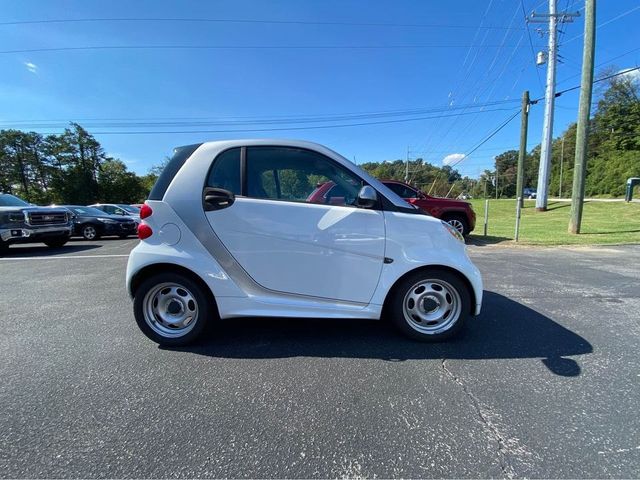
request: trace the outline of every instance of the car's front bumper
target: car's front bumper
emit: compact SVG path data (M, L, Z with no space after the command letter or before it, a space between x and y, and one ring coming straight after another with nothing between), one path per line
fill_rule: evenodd
M51 238L62 236L70 236L72 228L73 227L65 225L63 226L56 226L33 228L24 227L4 229L0 229L0 239L7 243L28 243L40 241Z
M130 223L123 223L109 224L111 223L104 224L103 235L131 235L136 234L136 225L135 221Z

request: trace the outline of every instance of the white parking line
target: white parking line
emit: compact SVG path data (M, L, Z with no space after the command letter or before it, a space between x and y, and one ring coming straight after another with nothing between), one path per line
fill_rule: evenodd
M0 261L29 260L41 260L64 259L74 259L97 258L122 257L128 257L128 254L106 254L102 255L78 255L56 256L42 256L22 257L18 257L0 258Z

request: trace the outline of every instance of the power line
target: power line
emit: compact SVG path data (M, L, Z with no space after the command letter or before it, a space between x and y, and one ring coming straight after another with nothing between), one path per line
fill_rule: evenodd
M593 83L597 83L603 81L622 75L635 71L640 70L640 67L634 67L603 77L599 78L593 81ZM555 93L555 97L558 97L565 93L576 90L581 88L581 85L576 85L578 86L571 87ZM533 105L539 101L545 99L542 97L531 102Z
M534 48L528 23L527 18L526 10L525 9L523 0L520 0L520 2L525 23L527 33L530 47L536 73L539 85L541 90L544 91L544 87L543 87L539 71L537 67L536 59L537 55Z
M611 63L616 60L623 57L635 52L640 51L640 47L638 47L625 52L621 54L611 58L596 65L595 68L598 68L604 65ZM576 74L565 78L557 83L559 84L567 82L567 81L580 76L580 74Z
M483 76L476 83L477 87L474 85L475 98L480 99L488 90L487 97L487 101L491 98L496 88L514 57L524 37L523 31L516 46L508 57L501 55L502 49L498 49L495 54L491 63L487 68ZM472 131L479 118L478 116L473 116L466 122L466 126L462 126L454 140L454 143L458 143L465 134L465 132ZM507 58L497 76L492 78L489 82L489 78L495 67L497 67L499 58ZM517 3L510 20L509 26L513 25L518 16L519 7ZM511 32L505 32L501 42L504 46ZM453 127L453 124L451 128L441 139L441 143L450 134ZM487 79L486 85L482 88L479 83Z
M174 22L197 23L229 23L252 24L298 25L346 26L380 27L425 28L452 28L461 29L478 28L474 25L441 24L433 23L393 23L371 22L332 22L310 21L284 20L278 20L207 18L184 18L162 17L151 18L135 17L126 17L122 18L92 18L70 19L42 19L0 22L0 26L11 25L43 24L64 23L97 23L120 22ZM490 26L488 25L481 28L495 30L508 30L510 27L498 26Z
M258 116L207 117L203 116L197 117L135 118L79 118L74 120L80 122L105 122L98 125L117 126L145 126L149 125L164 126L170 126L193 123L197 124L218 125L249 124L247 125L264 124L323 122L343 120L353 120L373 118L422 115L432 113L445 112L451 110L451 106L437 106L403 110L394 110L328 114L324 115L296 115L268 117ZM25 124L36 125L41 128L48 127L47 122L62 122L67 123L69 119L26 119L24 120L12 120L0 121L0 125L20 125ZM512 100L502 100L482 104L458 105L453 109L472 108L480 108L504 105L516 102ZM124 122L122 123L107 123L109 122Z
M404 119L387 120L381 121L341 124L329 125L303 126L247 129L219 130L187 130L165 131L117 131L91 132L95 135L112 135L116 134L121 135L156 134L182 134L186 133L190 134L199 133L232 133L255 132L286 131L300 130L323 129L385 124L401 123L441 118L460 114L442 115L428 116ZM500 111L505 109L494 109L490 110L485 110L482 112L487 112ZM471 112L468 114L474 114L479 112ZM43 134L57 134L49 132Z
M499 126L494 130L480 142L467 153L462 158L450 165L452 168L459 164L476 151L483 145L487 142L506 126L515 118L520 114L521 110L522 109L518 109L513 115L509 117Z
M83 51L98 50L167 50L171 49L176 50L366 50L389 49L414 49L437 48L481 48L477 45L451 44L419 44L417 45L114 45L92 46L62 47L51 47L24 49L8 50L0 51L0 54L33 53L40 52ZM501 48L503 45L485 45L482 47Z
M597 25L595 29L598 29L622 18L640 9L640 5L630 9L617 16ZM568 43L579 38L583 37L584 33L581 33L565 41L565 43Z

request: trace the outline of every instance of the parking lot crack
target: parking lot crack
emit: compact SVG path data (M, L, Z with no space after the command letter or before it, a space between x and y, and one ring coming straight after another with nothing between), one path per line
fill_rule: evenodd
M459 385L472 406L489 437L497 446L497 460L500 468L505 477L510 479L516 477L516 473L509 460L509 454L514 452L509 452L509 443L492 420L488 410L484 407L478 399L469 389L465 382L457 375L450 370L447 365L447 359L442 359L441 367L445 375L452 379L455 383Z

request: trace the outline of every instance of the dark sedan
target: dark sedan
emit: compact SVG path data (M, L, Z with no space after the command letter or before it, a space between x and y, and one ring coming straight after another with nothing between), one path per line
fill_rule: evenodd
M103 236L118 236L121 238L136 234L136 222L130 217L126 217L110 215L96 208L83 206L65 205L64 207L71 211L75 215L73 234L75 236L81 236L87 240L96 240Z

